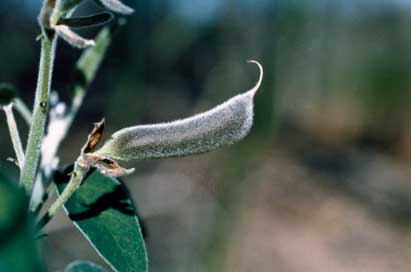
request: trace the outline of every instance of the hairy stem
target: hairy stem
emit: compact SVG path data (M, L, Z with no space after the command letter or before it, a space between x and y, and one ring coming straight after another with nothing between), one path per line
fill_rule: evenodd
M21 140L17 126L14 116L12 108L13 103L9 105L4 107L3 108L3 109L5 113L10 134L13 146L17 159L20 168L23 166L24 162L24 154Z
M44 227L59 210L67 201L81 184L90 167L83 166L77 162L76 162L69 182L63 191L56 200L51 206L47 212L40 220L37 225L38 229L40 229Z
M33 109L33 114L31 126L25 154L25 159L20 179L21 183L29 194L31 193L39 162L41 142L44 135L45 126L48 110L48 104L50 89L56 46L56 37L53 31L43 31L41 42L41 56L39 72L36 93Z
M70 129L74 119L82 104L86 94L88 87L94 79L111 42L112 34L109 28L105 26L96 37L96 45L85 50L77 62L72 80L68 92L72 94L72 101L70 107L64 115L58 114L53 114L53 107L50 113L51 117L48 126L48 134L45 136L43 144L49 148L42 150L42 159L40 167L42 172L38 173L31 201L31 206L32 210L37 209L43 199L50 181L50 176L57 165L55 161L58 149Z

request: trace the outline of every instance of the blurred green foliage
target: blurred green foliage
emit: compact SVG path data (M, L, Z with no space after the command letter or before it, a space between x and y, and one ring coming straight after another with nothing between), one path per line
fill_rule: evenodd
M28 207L28 200L23 189L17 187L18 171L13 163L2 161L0 163L0 271L26 272L29 271L43 271L42 265L36 242L35 232L33 226L33 217L27 213Z

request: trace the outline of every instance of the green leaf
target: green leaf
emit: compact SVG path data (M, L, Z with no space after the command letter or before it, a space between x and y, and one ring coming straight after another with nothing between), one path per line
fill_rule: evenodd
M65 272L106 272L106 270L99 266L93 263L85 261L75 261L68 265L64 271Z
M35 232L33 225L33 218L27 213L28 209L28 199L24 191L16 185L18 181L18 176L15 165L9 162L0 161L0 166L0 271L20 272L35 271L43 271L43 267L40 260L36 244Z
M90 84L94 79L99 68L105 56L111 42L112 37L110 29L107 26L100 31L95 40L96 45L85 50L76 64L73 76L69 86L69 91L71 95L75 97L74 99L75 101L79 100L82 101L85 95L87 89ZM78 110L79 104L75 104L71 105Z
M113 178L105 176L97 171L92 171L85 179L83 184L73 195L65 205L66 212L75 225L94 247L101 256L115 271L122 272L147 272L147 258L145 246L139 222L132 203L126 189L122 183ZM69 175L72 170L71 166L64 171L56 174L55 179L59 193L63 191L69 180Z

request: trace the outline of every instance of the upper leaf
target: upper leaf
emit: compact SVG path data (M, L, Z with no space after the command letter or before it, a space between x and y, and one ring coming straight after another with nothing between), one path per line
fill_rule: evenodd
M64 18L60 18L58 22L57 21L57 25L65 25L72 28L76 28L89 27L96 26L104 24L108 22L113 19L113 14L109 12L101 12L103 13L93 14L95 15L76 17Z
M107 263L116 271L122 272L124 271L143 272L147 272L147 257L143 238L139 222L132 203L124 186L117 180L113 178L105 176L97 171L95 171L85 178L84 183L73 195L64 206L70 218L76 226L88 240ZM73 168L68 168L64 172L56 174L55 179L59 193L63 191L69 180L69 174Z
M83 261L75 261L68 265L64 271L65 272L106 272L106 270L99 266L91 262Z
M261 66L258 62L250 61L258 65L260 72L260 76L256 85L250 90L242 94L235 96L224 103L208 111L189 118L168 123L149 125L136 126L123 129L113 134L110 140L105 143L102 148L95 152L96 155L126 161L133 160L172 157L207 152L223 146L235 143L245 137L251 129L253 121L253 99L256 92L261 84L263 76L263 70Z
M43 7L39 21L42 26L54 30L57 34L61 38L71 45L78 48L85 48L96 45L94 41L89 39L86 39L77 34L70 29L72 27L76 28L81 27L88 27L106 23L112 19L112 14L109 12L105 12L90 16L78 17L74 18L71 16L76 8L84 0L57 0L56 5L52 8L47 6ZM96 1L111 11L127 15L133 13L133 9L125 5L120 0L96 0Z

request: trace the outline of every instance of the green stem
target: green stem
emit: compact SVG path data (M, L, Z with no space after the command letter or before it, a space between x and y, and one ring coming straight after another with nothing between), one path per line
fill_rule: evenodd
M44 195L44 190L36 189L45 187L45 191L49 186L50 180L50 176L53 171L55 166L53 163L60 145L66 136L81 105L85 97L88 87L93 80L103 60L111 41L112 35L111 31L107 26L100 31L96 38L96 45L85 50L77 62L73 78L68 91L73 95L71 105L65 116L60 116L49 120L48 127L48 134L45 138L43 144L48 146L47 150L43 150L42 159L40 166L41 171L37 176L36 182L30 205L32 209L36 209L47 195ZM55 123L58 123L59 131L55 131Z
M35 101L33 108L33 117L25 154L25 159L21 174L20 182L29 194L31 193L36 174L36 172L39 162L41 142L44 135L45 126L48 109L48 104L53 66L56 47L56 37L54 32L48 32L44 31L41 42L41 56L39 72L36 92Z
M51 206L47 212L40 220L37 225L38 229L40 229L44 227L59 210L67 201L81 184L86 174L90 167L85 167L76 162L69 182L63 191L56 200Z
M9 105L4 107L3 108L3 109L5 113L8 126L13 146L17 159L20 169L24 163L24 154L21 140L17 126L14 116L12 108L13 103Z

